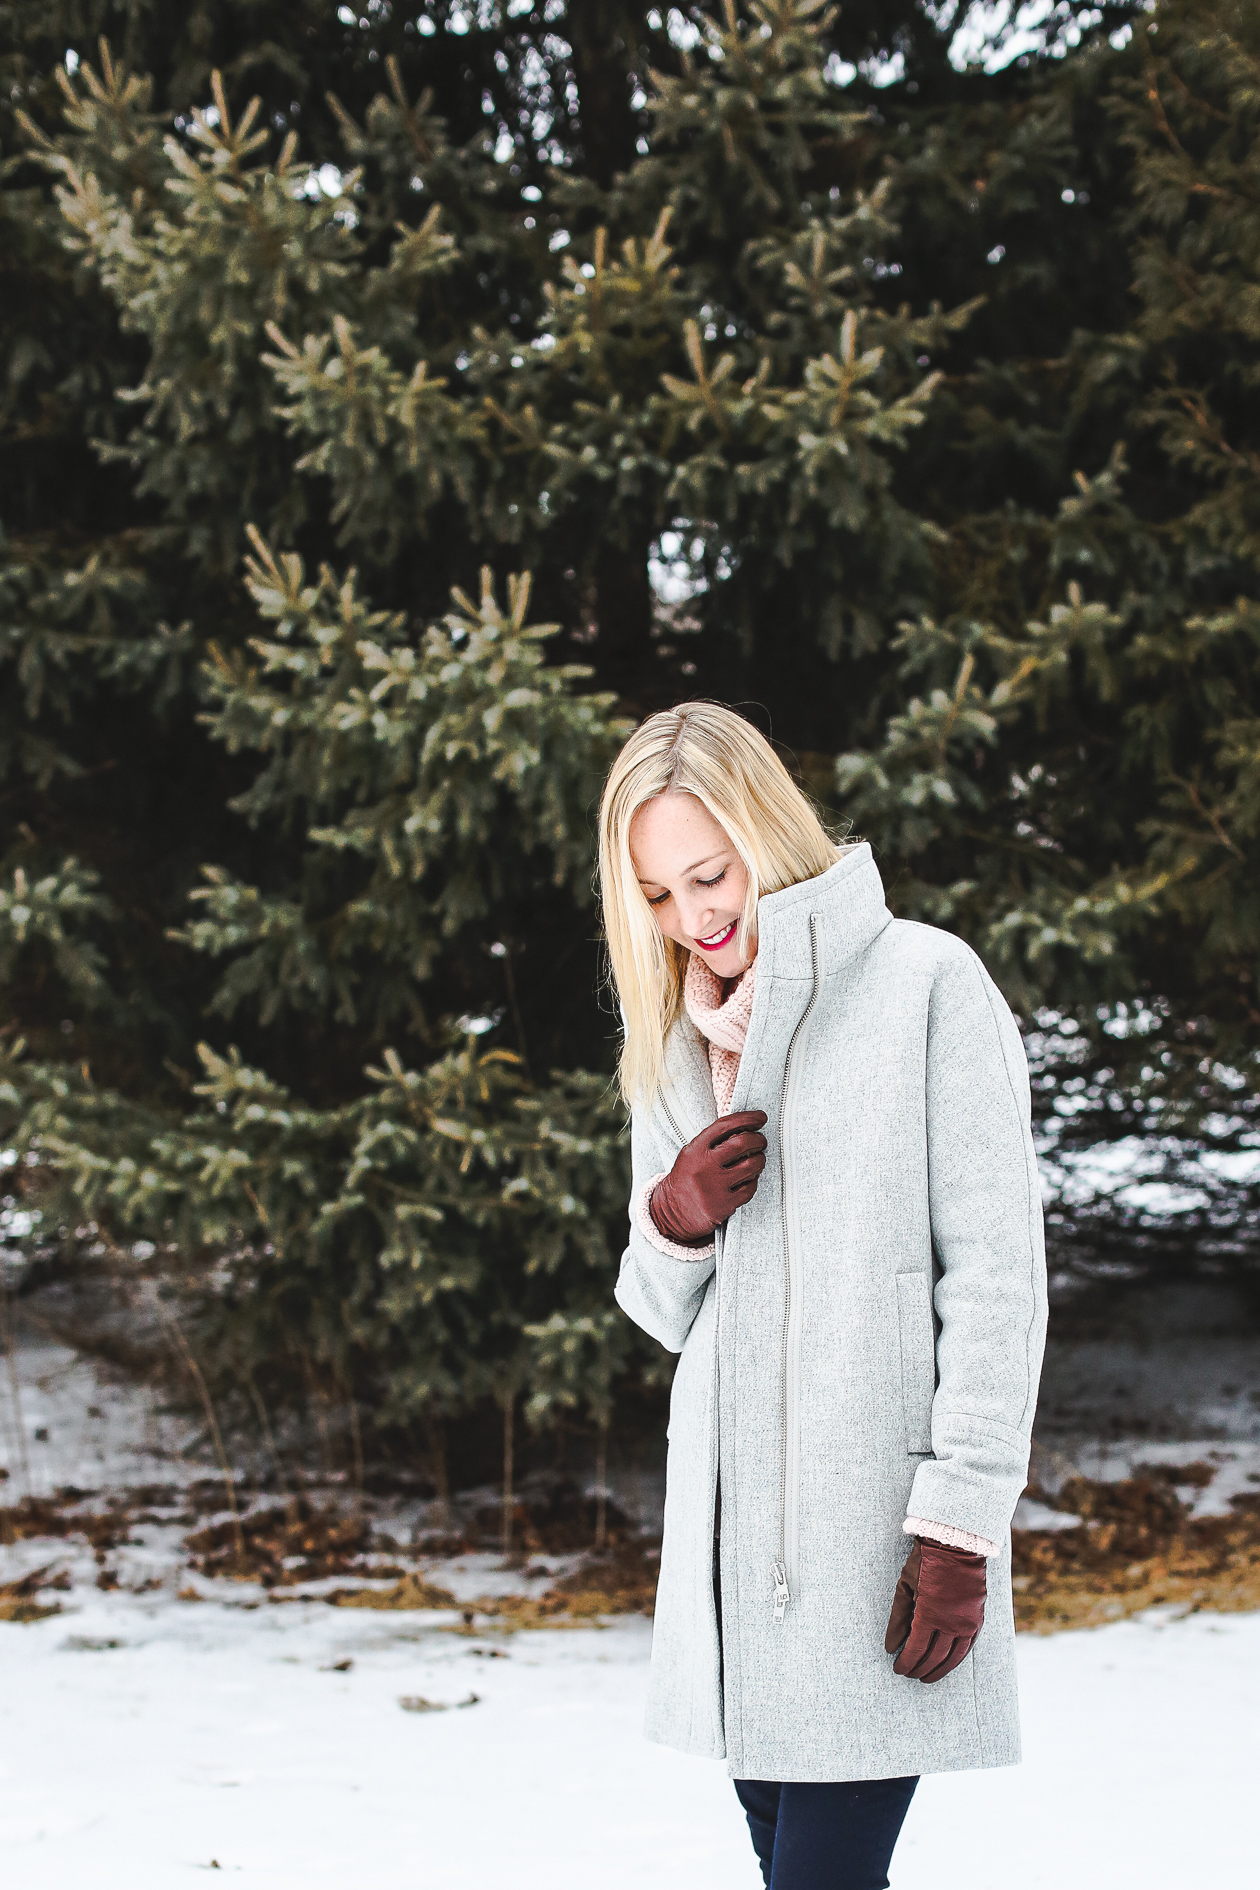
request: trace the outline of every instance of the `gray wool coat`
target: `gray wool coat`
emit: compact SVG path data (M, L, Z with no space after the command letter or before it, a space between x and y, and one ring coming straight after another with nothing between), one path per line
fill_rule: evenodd
M1009 1764L1020 1758L1008 1530L1025 1478L1045 1327L1044 1251L1026 1061L1013 1017L976 955L953 935L890 915L869 845L856 846L824 874L759 901L756 990L732 1108L767 1111L768 1160L754 1199L736 1211L704 1260L667 1257L633 1225L615 1295L628 1315L679 1358L671 1396L665 1517L646 1728L649 1737L693 1754L725 1759L732 1776L783 1781L860 1780ZM896 1579L911 1543L901 1529L907 1513L995 1541L985 1622L970 1656L947 1679L928 1685L895 1675L883 1641ZM716 1115L704 1043L686 1017L670 1032L664 1094L631 1122L636 1191ZM713 1564L719 1465L721 1494L719 1638Z

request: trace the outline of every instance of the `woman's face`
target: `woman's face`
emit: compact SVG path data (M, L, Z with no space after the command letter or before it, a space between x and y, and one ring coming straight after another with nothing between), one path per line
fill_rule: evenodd
M720 978L737 977L746 967L735 942L748 883L747 870L725 831L693 795L667 790L642 806L631 823L630 846L637 877L662 933L695 954Z

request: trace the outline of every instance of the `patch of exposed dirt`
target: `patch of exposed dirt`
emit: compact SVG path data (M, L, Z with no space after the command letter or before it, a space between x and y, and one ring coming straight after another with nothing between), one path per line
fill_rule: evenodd
M472 1635L491 1627L508 1633L531 1628L561 1628L588 1624L601 1615L653 1612L659 1556L657 1547L637 1541L620 1544L600 1555L590 1554L577 1570L536 1595L487 1596L461 1603L447 1590L408 1573L390 1589L340 1589L325 1597L333 1605L389 1611L424 1610L458 1611L462 1618L450 1631Z
M238 1524L229 1518L204 1527L185 1538L192 1568L202 1575L260 1582L267 1589L352 1573L401 1578L403 1569L373 1567L366 1560L372 1550L371 1526L363 1516L340 1514L334 1507L318 1507L305 1498L295 1498L286 1505L245 1514Z
M37 1598L42 1590L69 1587L69 1582L63 1571L54 1572L51 1564L31 1571L19 1579L0 1585L0 1622L27 1623L44 1619L62 1612L59 1602L42 1602Z
M519 1498L514 1514L514 1536L524 1576L538 1581L533 1592L458 1602L452 1593L382 1555L397 1555L396 1545L374 1533L369 1517L304 1497L249 1510L237 1525L223 1513L223 1483L208 1477L189 1488L152 1484L100 1497L71 1486L0 1508L0 1545L45 1538L86 1542L95 1555L102 1590L119 1583L107 1560L143 1524L183 1525L190 1567L204 1577L248 1580L274 1591L335 1576L353 1580L326 1597L335 1605L389 1611L455 1611L449 1631L465 1634L579 1626L616 1614L653 1612L660 1553L614 1505L608 1505L606 1551L586 1553L575 1571L556 1581L524 1566L529 1554L572 1554L587 1547L595 1533L595 1504L573 1484L564 1482ZM1191 1495L1211 1483L1216 1466L1202 1462L1186 1466L1142 1465L1123 1483L1074 1477L1052 1494L1032 1485L1030 1496L1082 1521L1058 1531L1016 1531L1012 1544L1017 1627L1039 1633L1102 1624L1160 1605L1230 1611L1260 1609L1260 1494L1235 1497L1225 1516L1194 1519ZM47 1590L69 1586L69 1575L50 1563L0 1588L0 1621L36 1621L60 1609ZM458 1541L460 1550L499 1542L502 1513L488 1505ZM392 1586L361 1586L369 1578Z
M1053 1497L1034 1487L1029 1494L1083 1520L1079 1526L1055 1531L1019 1531L1013 1537L1013 1577L1017 1628L1042 1633L1103 1624L1160 1605L1235 1612L1260 1608L1260 1495L1234 1497L1229 1515L1194 1519L1177 1490L1205 1487L1215 1472L1210 1464L1184 1466L1142 1465L1134 1476L1122 1482L1101 1482L1079 1477L1069 1480Z
M388 1611L439 1610L453 1609L459 1605L451 1591L427 1582L413 1573L407 1573L390 1589L337 1589L324 1598L332 1605Z
M109 1499L104 1507L87 1509L82 1506L90 1500L88 1493L65 1485L46 1498L28 1497L14 1505L0 1508L0 1544L6 1545L35 1538L84 1538L99 1554L128 1542L132 1527L143 1518L135 1512L130 1492Z
M559 1480L535 1492L521 1494L513 1504L512 1537L515 1549L526 1554L568 1554L589 1550L596 1537L598 1517L596 1498L583 1493L573 1481ZM474 1511L473 1531L481 1546L497 1546L502 1538L502 1507L496 1503ZM612 1502L605 1503L605 1540L611 1548L632 1541L637 1535L636 1525Z
M622 1542L605 1553L588 1555L577 1571L557 1582L551 1592L569 1599L572 1613L638 1613L651 1615L654 1611L660 1556L659 1545L639 1538Z

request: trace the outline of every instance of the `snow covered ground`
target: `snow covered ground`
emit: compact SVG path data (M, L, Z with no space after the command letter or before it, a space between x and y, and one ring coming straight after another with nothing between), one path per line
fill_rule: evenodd
M0 1583L56 1556L71 1578L60 1614L28 1624L0 1623L0 1871L6 1890L165 1890L207 1870L234 1873L265 1890L358 1890L754 1890L760 1880L724 1770L649 1745L639 1736L651 1624L627 1617L601 1627L506 1634L456 1632L457 1616L331 1608L316 1598L276 1606L249 1585L198 1581L204 1600L182 1600L168 1531L144 1524L114 1557L123 1586L103 1593L85 1545L26 1541L0 1551ZM1187 1890L1232 1890L1255 1881L1254 1841L1243 1814L1255 1785L1260 1684L1260 1616L1156 1613L1100 1630L1020 1641L1026 1760L1021 1769L929 1779L919 1789L893 1869L896 1890ZM33 1481L101 1488L206 1475L178 1459L178 1429L84 1366L48 1351L24 1363L23 1422ZM490 1557L431 1571L462 1594L488 1591Z
M89 1592L72 1612L26 1626L0 1625L0 1852L12 1890L161 1890L214 1868L271 1890L370 1884L377 1890L649 1890L753 1890L758 1880L731 1788L720 1767L649 1746L639 1734L651 1626L636 1617L603 1628L463 1639L430 1624L436 1617L372 1615L314 1605L253 1608ZM1010 1886L1110 1890L1253 1884L1255 1839L1243 1812L1255 1784L1260 1617L1195 1615L1020 1642L1027 1760L1020 1769L927 1779L916 1797L893 1870L898 1890L1010 1890ZM448 1706L444 1713L403 1710L405 1696Z

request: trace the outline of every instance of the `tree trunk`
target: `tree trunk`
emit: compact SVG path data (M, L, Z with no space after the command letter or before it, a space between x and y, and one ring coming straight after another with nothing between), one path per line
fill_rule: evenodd
M647 7L636 0L571 0L564 23L578 91L581 137L589 174L604 191L611 188L615 176L635 163L640 118L631 104L634 81L645 77L648 60ZM649 637L654 609L647 568L648 537L627 547L613 541L596 547L592 571L597 634L589 654L600 686L635 699L651 684L654 655Z
M444 1531L450 1531L451 1520L449 1482L444 1421L440 1414L426 1416L425 1423L428 1444L429 1464L429 1473L435 1485L435 1493L439 1508L439 1526Z
M594 560L595 635L590 655L600 686L632 700L651 697L659 663L651 637L654 601L648 573L648 541L629 549L611 542L598 547Z
M603 190L609 189L617 172L626 170L635 160L639 121L631 105L632 75L642 78L640 48L643 40L645 7L622 0L570 0L563 29L571 49L573 73L577 83L582 144L590 173Z
M505 1559L511 1555L513 1544L514 1477L514 1421L515 1399L510 1393L504 1401L503 1414L503 1485L502 1508L502 1549Z
M606 1417L599 1421L597 1437L596 1470L596 1509L595 1552L603 1552L607 1542L607 1452L609 1423Z
M292 1508L292 1495L276 1437L263 1400L252 1372L246 1371L244 1378L259 1424L261 1437L270 1459L270 1472L277 1480L288 1505Z
M22 1472L24 1497L30 1499L34 1493L31 1478L24 1420L16 1358L16 1346L10 1304L10 1291L7 1281L0 1283L0 1317L3 1321L3 1342L6 1355L14 1432L17 1449L17 1459Z
M365 1468L360 1421L356 1399L350 1393L347 1397L347 1404L352 1452L352 1461L356 1501L356 1512L362 1514L365 1480Z

